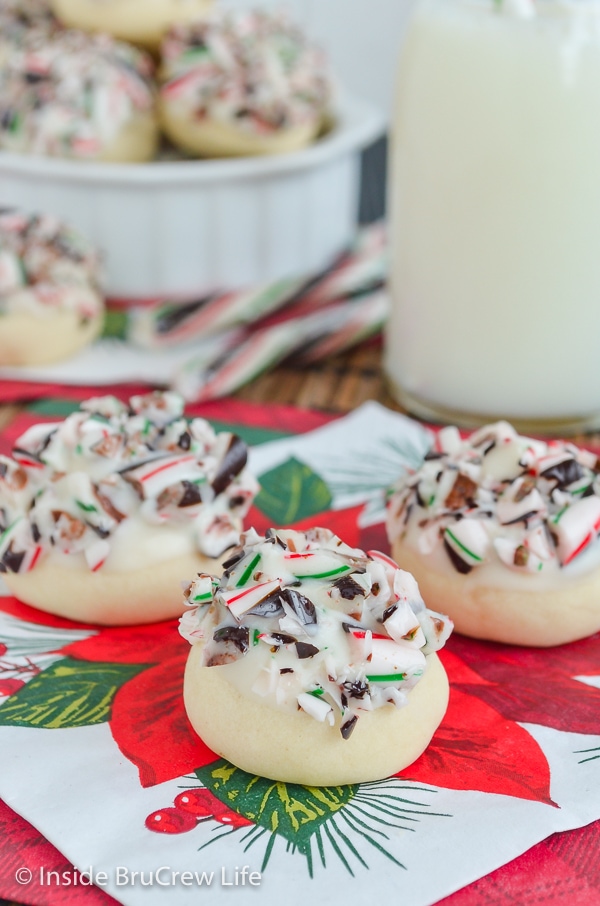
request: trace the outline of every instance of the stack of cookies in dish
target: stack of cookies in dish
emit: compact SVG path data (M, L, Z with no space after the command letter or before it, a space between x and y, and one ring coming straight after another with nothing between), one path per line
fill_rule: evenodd
M218 11L209 0L47 0L33 0L23 5L14 0L2 0L0 7L0 149L14 152L112 162L145 162L156 157L161 131L185 155L208 157L272 154L298 150L314 140L328 121L332 95L331 80L324 54L283 13Z

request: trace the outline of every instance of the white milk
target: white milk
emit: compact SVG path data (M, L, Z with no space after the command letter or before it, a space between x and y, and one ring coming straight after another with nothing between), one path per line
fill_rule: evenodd
M386 370L398 397L420 414L470 415L503 416L515 419L600 422L600 0L537 0L533 19L514 13L515 1L496 7L493 0L423 0L417 9L404 46L398 79L391 170L392 273L393 312L387 337Z

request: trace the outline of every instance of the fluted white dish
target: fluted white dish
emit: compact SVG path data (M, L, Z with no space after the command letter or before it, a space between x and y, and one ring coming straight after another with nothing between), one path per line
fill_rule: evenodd
M184 298L208 291L258 285L286 277L316 273L328 265L351 240L356 228L359 194L360 151L384 132L384 117L365 102L347 98L340 104L334 127L310 147L298 152L277 156L213 160L166 160L143 164L98 164L0 152L0 206L17 206L29 211L48 211L71 223L96 243L105 256L107 295L121 299L138 300L167 296Z

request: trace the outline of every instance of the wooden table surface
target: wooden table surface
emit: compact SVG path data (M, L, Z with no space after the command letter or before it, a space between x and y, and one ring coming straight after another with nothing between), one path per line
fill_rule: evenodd
M263 375L236 393L235 398L258 403L278 403L322 410L334 413L347 413L368 400L375 400L396 411L406 412L389 393L382 365L382 343L378 340L373 340L347 352L336 356L316 365L300 368L290 364L283 365ZM600 447L600 431L575 434L570 439L584 446Z

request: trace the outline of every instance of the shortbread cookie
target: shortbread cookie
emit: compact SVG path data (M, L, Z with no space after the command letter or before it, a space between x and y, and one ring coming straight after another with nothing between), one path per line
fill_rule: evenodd
M225 13L203 21L173 28L163 42L159 115L162 127L171 140L186 152L205 157L258 155L293 151L309 144L321 131L331 98L331 84L323 54L309 42L301 31L281 15L262 11L245 13Z
M155 115L155 95L152 81L153 63L149 56L131 46L115 41L106 35L91 36L78 31L61 31L51 34L36 28L24 35L10 47L0 72L0 148L12 152L108 162L139 162L151 159L156 151L158 131Z
M29 215L13 210L0 211L0 365L33 365L46 364L67 358L87 345L100 333L103 324L104 302L99 286L100 271L98 254L80 235L49 215Z
M107 33L118 39L147 47L152 50L157 49L164 34L173 23L196 20L205 16L212 6L212 0L49 0L58 19L66 26L81 29L85 31Z
M38 424L27 431L16 443L12 459L0 457L0 510L5 528L0 540L0 569L9 588L18 598L40 609L80 621L115 625L147 623L181 614L181 587L203 569L218 570L227 550L237 543L244 516L258 487L246 468L247 448L237 436L226 432L217 435L205 420L197 418L188 423L183 417L183 403L178 394L157 392L131 398L128 406L111 396L88 400L62 423Z
M463 442L456 428L442 429L419 471L405 476L389 502L388 531L395 559L416 576L424 596L433 607L444 605L459 632L479 638L522 645L551 646L579 639L600 630L600 487L597 456L570 443L537 440L519 435L507 422L499 422L480 429Z
M186 591L186 603L192 608L183 615L179 629L192 645L184 679L184 701L192 726L212 750L250 773L304 785L336 785L381 779L405 768L424 751L447 709L449 681L435 653L444 643L452 628L449 619L426 609L414 579L382 554L350 548L328 530L316 528L308 531L270 530L264 539L250 529L226 564L221 579L201 574Z

